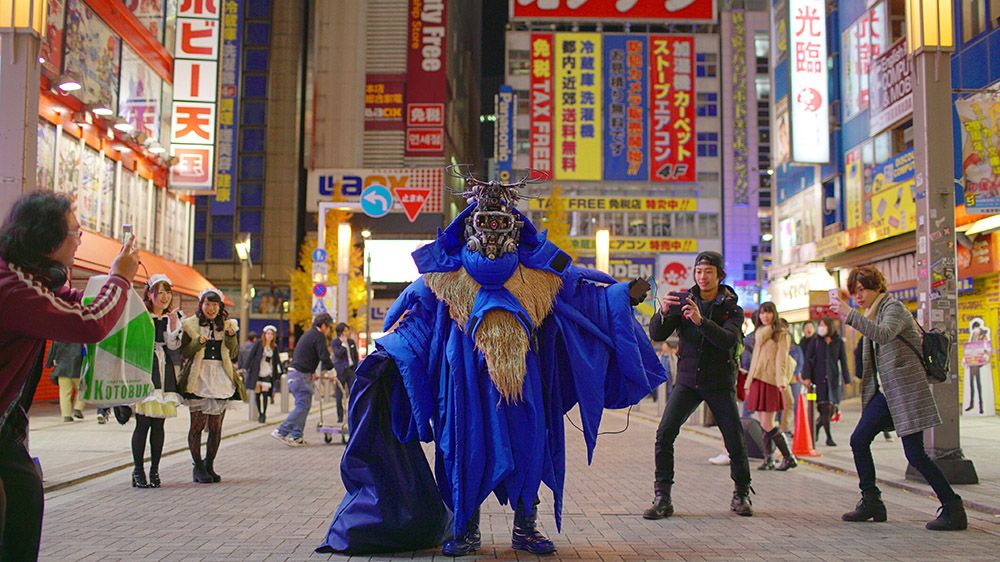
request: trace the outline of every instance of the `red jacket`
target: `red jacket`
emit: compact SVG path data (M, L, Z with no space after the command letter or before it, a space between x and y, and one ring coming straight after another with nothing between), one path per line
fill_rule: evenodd
M42 350L46 339L75 343L94 343L103 340L117 323L124 310L131 283L121 276L111 275L92 303L86 306L80 304L82 293L65 285L54 293L29 274L0 260L0 428L15 407L14 403ZM24 391L33 394L34 387Z

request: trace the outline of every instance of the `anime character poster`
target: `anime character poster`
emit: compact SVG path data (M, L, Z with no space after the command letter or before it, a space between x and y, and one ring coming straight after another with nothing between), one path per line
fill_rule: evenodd
M994 277L977 278L973 293L962 299L959 308L959 332L958 336L959 364L961 383L962 410L964 416L995 416L997 411L996 400L997 377L1000 373L995 339L1000 318L997 311L1000 306L1000 280Z

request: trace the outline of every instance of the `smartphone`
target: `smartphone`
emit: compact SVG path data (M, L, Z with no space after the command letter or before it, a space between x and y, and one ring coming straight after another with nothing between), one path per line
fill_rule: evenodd
M133 228L131 224L123 224L122 229L122 240L124 246L129 246L132 241L134 237Z
M839 296L839 291L838 287L833 289L829 289L828 294L828 299L830 303L831 303L837 300Z
M686 291L682 291L680 292L670 292L671 295L676 297L680 300L680 304L670 306L669 310L669 314L674 315L681 315L683 306L687 304L687 300L689 297L689 293Z

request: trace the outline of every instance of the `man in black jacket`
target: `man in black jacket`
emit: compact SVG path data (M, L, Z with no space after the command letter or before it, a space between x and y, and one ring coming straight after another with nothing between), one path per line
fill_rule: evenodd
M337 423L343 423L344 411L343 399L345 390L349 393L355 378L355 369L358 363L358 353L355 341L351 338L352 332L349 326L345 323L339 323L336 327L336 339L333 343L334 356L333 361L339 383L335 389L335 396L337 415Z
M290 394L294 397L294 408L283 423L271 433L272 437L292 447L304 446L303 432L312 401L312 382L317 379L315 372L320 366L328 371L334 368L329 349L328 338L333 330L333 321L329 314L321 313L314 318L313 325L297 342L288 374L288 386Z
M736 399L735 387L738 367L735 350L742 337L743 309L738 305L735 290L720 283L725 276L723 256L716 252L702 252L696 257L694 277L696 282L682 302L680 295L671 293L664 297L661 308L652 318L649 327L651 340L661 341L678 331L680 344L678 365L673 392L665 409L656 434L655 457L655 497L653 505L642 514L647 519L660 519L674 514L670 495L674 474L674 443L681 427L703 401L707 403L717 422L730 455L731 476L736 486L730 509L743 516L753 516L750 498L750 471Z

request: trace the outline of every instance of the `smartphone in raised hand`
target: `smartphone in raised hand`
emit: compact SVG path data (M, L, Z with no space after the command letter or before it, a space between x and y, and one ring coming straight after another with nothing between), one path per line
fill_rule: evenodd
M129 247L132 243L134 239L134 235L133 228L131 224L123 224L122 229L122 239L124 247Z

